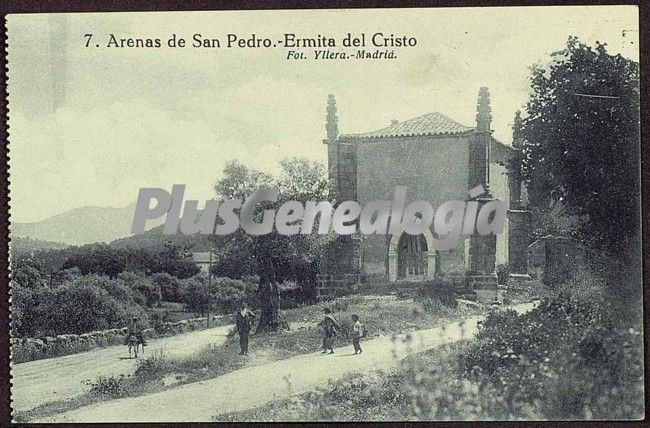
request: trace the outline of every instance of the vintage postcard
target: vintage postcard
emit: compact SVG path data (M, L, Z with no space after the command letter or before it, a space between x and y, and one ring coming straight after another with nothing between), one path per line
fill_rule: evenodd
M640 420L645 415L641 239L639 13L635 6L576 6L568 7L499 7L13 14L6 16L9 125L12 421L19 422L189 422L557 420Z

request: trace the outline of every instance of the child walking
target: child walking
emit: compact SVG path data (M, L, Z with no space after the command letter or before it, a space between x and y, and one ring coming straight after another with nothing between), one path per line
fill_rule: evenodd
M360 345L360 339L366 336L366 329L364 325L359 321L359 316L353 313L352 317L353 325L352 340L355 352L355 355L362 353L362 349Z

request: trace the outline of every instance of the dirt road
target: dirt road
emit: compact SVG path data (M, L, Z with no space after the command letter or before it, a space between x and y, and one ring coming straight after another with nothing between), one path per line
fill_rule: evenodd
M18 411L28 410L44 403L72 398L85 392L88 388L83 382L88 379L95 380L99 374L107 376L133 373L136 360L128 358L128 352L126 346L111 346L77 354L17 364L12 367L12 407ZM231 326L222 326L188 333L172 337L149 340L144 357L162 348L169 356L184 356L195 352L205 346L212 343L220 344L225 342Z
M460 322L452 323L444 327L424 330L398 336L394 338L382 337L365 342L363 355L354 356L351 346L337 348L334 355L314 353L238 370L210 380L184 385L162 392L144 396L120 399L94 404L65 413L51 416L43 420L32 422L192 422L211 421L216 414L247 409L313 389L331 379L338 379L353 371L388 368L409 354L433 348L440 345L473 337L477 330L477 323L483 317L473 317ZM529 303L516 306L517 312L526 312L535 306Z

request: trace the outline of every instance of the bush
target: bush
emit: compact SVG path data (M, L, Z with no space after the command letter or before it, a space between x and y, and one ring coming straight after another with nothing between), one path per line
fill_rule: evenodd
M197 274L199 270L198 266L182 250L179 246L163 244L144 247L122 247L113 244L96 243L77 247L71 247L59 250L40 251L36 258L48 260L52 259L56 260L61 259L59 268L65 269L77 267L83 275L95 273L115 277L122 272L126 271L152 273L159 272L166 272L178 278L187 278Z
M213 300L216 308L223 313L229 313L237 311L245 301L253 306L257 306L255 301L257 285L256 285L239 280L226 277L213 278L214 294Z
M437 313L443 310L444 306L441 301L437 298L427 298L423 300L422 301L423 309L428 312L431 313Z
M165 375L169 371L170 364L168 359L162 350L158 350L151 355L145 358L137 360L134 376L141 379L146 380L158 379Z
M456 285L452 279L439 279L432 281L427 281L418 287L415 293L415 300L422 301L430 301L438 300L442 305L453 308L457 307L456 295L455 294Z
M147 318L145 311L135 300L135 293L127 287L122 280L98 275L74 276L71 280L55 288L43 287L32 290L14 284L12 291L13 328L12 333L17 336L39 337L70 333L85 333L90 331L125 327L133 316L138 316L146 324Z
M182 302L181 284L179 279L165 272L160 272L152 275L151 277L152 281L160 287L161 292L162 300L166 301L175 302Z
M641 334L633 329L621 329L603 306L563 296L547 299L529 313L520 316L513 311L496 312L489 314L476 338L461 358L463 368L469 378L478 382L489 382L504 398L510 414L521 414L531 403L535 403L546 419L581 419L585 418L612 419L641 417L643 407L643 375Z
M117 376L106 376L100 375L94 382L86 381L86 384L90 386L90 392L99 395L106 395L112 398L118 398L126 396L128 393L129 378L123 375Z
M211 303L212 310L223 313L231 313L236 311L240 308L242 303L247 302L250 306L257 307L257 294L256 296L257 285L252 283L247 283L243 281L226 277L213 277L211 286L209 286L207 276L202 275L198 275L181 281L181 297L191 311L199 312L204 316Z
M331 306L331 310L334 312L347 312L347 311L349 307L349 302L345 299L338 299L334 301L334 302Z
M162 297L161 292L161 287L149 277L132 272L122 272L116 277L122 280L125 284L135 292L138 297L138 303L143 306L151 307L159 303Z

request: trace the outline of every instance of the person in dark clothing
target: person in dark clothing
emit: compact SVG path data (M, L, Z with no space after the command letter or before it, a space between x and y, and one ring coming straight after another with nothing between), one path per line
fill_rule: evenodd
M339 325L333 317L329 308L324 308L325 318L317 324L320 326L323 326L324 335L323 342L323 349L322 353L327 353L328 349L330 354L334 353L333 347L334 345L334 339L337 333L340 329Z
M248 355L248 349L249 335L251 327L254 322L255 316L253 312L249 310L246 303L243 303L240 310L236 315L236 326L238 331L241 351L239 355Z
M128 329L127 335L124 342L125 345L128 345L130 335L134 335L143 346L147 346L147 343L142 332L143 329L138 317L133 317L127 328Z

